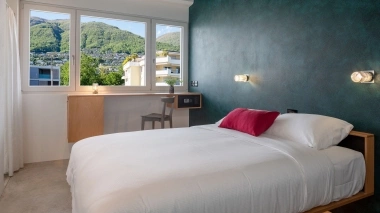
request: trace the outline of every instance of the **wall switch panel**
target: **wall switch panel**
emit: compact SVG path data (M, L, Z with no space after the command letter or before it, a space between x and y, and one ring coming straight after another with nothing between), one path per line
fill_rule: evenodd
M192 81L190 82L192 87L198 87L198 81Z

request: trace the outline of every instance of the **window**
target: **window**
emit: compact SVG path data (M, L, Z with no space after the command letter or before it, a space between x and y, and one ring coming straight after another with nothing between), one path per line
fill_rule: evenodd
M158 87L167 86L165 80L170 79L176 80L175 86L185 88L185 79L187 79L187 75L182 72L182 68L185 66L186 60L181 60L185 58L184 52L185 36L187 28L187 25L173 22L163 21L154 21L153 24L154 44L154 48L155 64L153 68L155 70L153 79L156 89L160 90Z
M30 91L91 91L92 83L98 83L100 92L105 91L120 91L139 90L166 91L168 86L165 82L165 78L173 78L177 80L176 86L185 91L187 87L187 56L185 55L186 43L187 25L182 23L161 21L152 19L105 13L38 5L24 2L24 10L22 14L23 27L22 66L23 71L28 73L23 78L23 90Z
M106 14L92 13L82 11L80 17L80 86L89 86L93 83L97 83L101 86L116 86L143 87L147 85L146 80L146 68L144 63L146 48L146 34L147 22L150 20L132 18L123 16L118 16Z
M73 33L73 25L72 18L74 11L58 8L53 8L41 6L33 7L26 5L24 14L25 31L28 32L23 34L28 42L24 42L27 47L27 51L23 51L23 60L22 67L25 73L25 77L23 86L32 91L44 91L42 90L56 91L73 90L74 86L73 81L74 76L73 73L74 68L71 64L70 56L74 51L71 40Z

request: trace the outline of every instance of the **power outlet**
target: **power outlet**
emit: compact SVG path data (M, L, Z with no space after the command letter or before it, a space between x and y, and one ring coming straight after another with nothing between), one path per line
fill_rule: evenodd
M287 113L298 113L298 110L294 109L287 109Z
M190 84L191 82L191 87L198 87L198 81L191 81Z

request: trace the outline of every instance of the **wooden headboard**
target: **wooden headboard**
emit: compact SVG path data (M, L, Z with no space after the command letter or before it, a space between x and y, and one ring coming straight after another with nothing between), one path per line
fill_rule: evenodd
M338 144L340 146L352 149L361 152L364 156L366 168L366 175L365 184L363 190L356 194L348 198L343 199L339 201L333 202L327 205L323 206L316 207L306 212L307 213L317 213L328 212L328 211L348 204L356 201L370 196L374 194L374 136L373 134L355 131L351 131L348 137Z

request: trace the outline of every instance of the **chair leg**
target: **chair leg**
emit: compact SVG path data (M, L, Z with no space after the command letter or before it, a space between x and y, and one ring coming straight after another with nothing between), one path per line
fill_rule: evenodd
M152 129L155 129L155 121L152 121Z
M170 128L173 128L172 123L172 119L171 117L169 121L170 123Z
M161 121L161 128L164 129L164 122L166 121L162 120Z
M143 118L141 121L141 130L144 130L145 122L145 120Z

